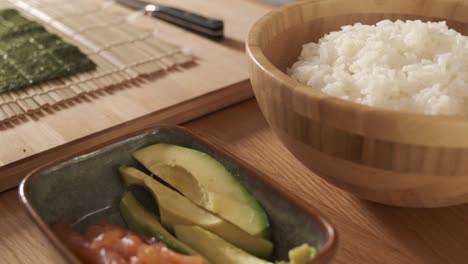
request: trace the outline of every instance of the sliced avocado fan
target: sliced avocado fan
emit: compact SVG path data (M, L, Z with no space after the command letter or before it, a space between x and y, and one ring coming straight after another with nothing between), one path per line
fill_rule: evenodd
M265 211L260 205L252 194L218 161L205 153L192 149L170 144L161 143L148 146L132 153L133 157L159 178L166 182L194 203L203 208L234 224L253 236L257 236L267 239L271 239L271 230L269 220Z
M120 167L120 172L124 182L144 185L153 193L157 200L159 208L159 213L161 218L161 222L169 231L173 231L174 225L197 225L209 230L238 247L254 255L265 259L269 257L273 250L273 246L271 242L262 238L250 235L246 232L235 225L197 206L185 197L160 183L156 180L135 168L127 167Z

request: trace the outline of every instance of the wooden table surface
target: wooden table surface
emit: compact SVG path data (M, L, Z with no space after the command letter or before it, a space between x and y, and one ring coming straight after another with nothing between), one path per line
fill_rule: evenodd
M347 264L351 263L410 264L420 263L427 264L462 264L468 262L468 205L441 209L405 209L388 207L360 200L326 183L303 166L284 148L268 126L254 100L251 100L212 114L186 124L185 126L199 131L225 146L228 150L267 174L276 183L282 185L299 196L306 205L316 208L332 221L340 236L339 247L335 263ZM64 263L63 259L58 255L31 220L22 207L17 196L17 189L0 194L0 263Z

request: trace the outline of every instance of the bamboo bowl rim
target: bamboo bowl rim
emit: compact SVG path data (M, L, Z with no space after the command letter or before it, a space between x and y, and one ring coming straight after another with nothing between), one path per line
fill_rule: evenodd
M353 113L358 114L372 113L374 117L398 123L400 119L416 121L429 127L434 123L443 124L447 130L454 129L463 129L468 132L468 113L465 115L431 115L420 113L401 110L394 110L386 108L370 106L353 102L329 95L317 89L314 89L295 80L272 64L265 55L260 45L262 36L261 32L281 14L288 10L301 8L304 6L327 2L345 1L343 0L313 0L309 1L301 1L289 4L271 11L256 21L249 31L246 41L246 51L252 62L266 75L292 92L298 95L307 97L313 101L334 105ZM468 1L460 0L432 0L433 2L458 4L468 8ZM463 23L467 25L468 21L454 20ZM362 12L371 14L376 12ZM402 13L400 14L410 15L410 13ZM356 14L354 11L347 14ZM323 17L319 15L314 19ZM425 17L436 17L429 15ZM398 14L398 12L393 12L393 14ZM449 145L455 145L454 143Z

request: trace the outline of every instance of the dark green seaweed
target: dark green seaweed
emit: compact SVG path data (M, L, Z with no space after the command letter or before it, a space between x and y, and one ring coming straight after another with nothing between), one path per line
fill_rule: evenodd
M0 93L20 89L32 85L55 79L69 76L74 74L91 70L96 69L96 64L91 60L75 46L64 41L58 36L49 32L41 25L24 17L16 9L4 9L0 11Z

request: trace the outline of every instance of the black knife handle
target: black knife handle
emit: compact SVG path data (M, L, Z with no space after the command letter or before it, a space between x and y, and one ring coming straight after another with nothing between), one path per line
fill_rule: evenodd
M222 20L213 19L189 12L176 8L164 6L160 6L157 10L152 13L153 16L168 22L179 26L212 39L219 40L223 38L224 36L223 32L224 28L224 24Z

